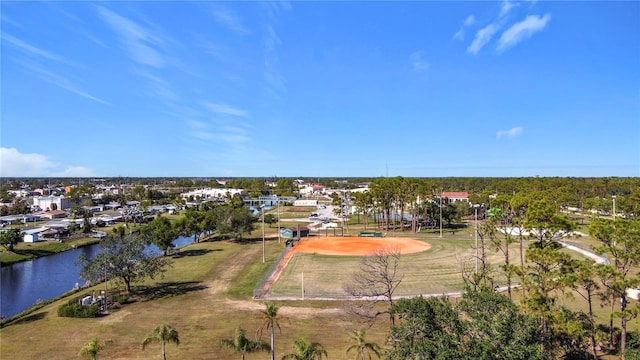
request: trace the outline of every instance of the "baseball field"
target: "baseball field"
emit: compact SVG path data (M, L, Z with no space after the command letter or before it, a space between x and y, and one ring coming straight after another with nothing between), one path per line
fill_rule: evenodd
M327 237L319 236L304 239L292 249L289 259L284 259L281 271L268 292L268 298L302 298L304 286L304 298L331 298L340 299L345 297L344 286L350 282L355 272L359 270L362 257L370 254L379 249L397 249L401 254L399 264L399 275L403 280L394 295L400 296L426 294L444 294L463 290L464 282L461 273L462 266L475 266L475 250L471 247L473 240L431 239L427 241L406 237L369 238L365 237ZM501 256L493 252L486 252L489 262L498 263L503 260ZM513 245L511 261L517 261L519 254ZM502 276L497 273L498 282Z

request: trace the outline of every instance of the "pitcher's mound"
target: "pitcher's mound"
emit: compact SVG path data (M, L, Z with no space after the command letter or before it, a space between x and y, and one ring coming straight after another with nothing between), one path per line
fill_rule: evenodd
M401 238L387 237L383 238L367 237L314 237L310 238L305 238L294 247L294 251L331 255L359 256L370 255L375 251L383 248L396 249L402 254L416 253L430 249L431 245L428 243L408 238Z

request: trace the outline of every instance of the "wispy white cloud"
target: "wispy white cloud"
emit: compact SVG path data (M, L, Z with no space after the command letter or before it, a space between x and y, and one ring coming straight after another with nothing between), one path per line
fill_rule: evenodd
M225 151L230 151L230 149L239 147L251 142L251 138L247 133L245 128L237 126L214 126L211 124L196 120L188 120L187 124L189 128L189 134L193 137L200 140L216 142L223 142L226 146Z
M504 17L514 8L518 6L519 6L519 4L506 0L504 0L501 5L500 13L499 16L500 18Z
M519 136L523 133L524 129L522 126L518 126L507 130L501 130L497 131L496 136L499 139L504 137L510 139L511 139L515 138Z
M471 15L470 15L465 19L464 26L468 26L467 27L475 24L476 22L475 16L473 14Z
M246 111L241 109L235 108L226 104L220 104L208 102L204 102L203 104L206 108L215 113L240 117L248 117L250 114Z
M464 40L465 33L463 28L461 28L454 34L453 38L457 40Z
M465 34L465 28L473 25L477 22L474 15L473 14L468 16L467 17L464 22L462 27L454 34L453 38L457 40L464 40Z
M71 65L72 63L68 60L61 56L37 47L6 33L2 33L2 39L15 47L19 49L24 53L33 58L42 58L56 61L62 63Z
M494 34L499 30L499 25L492 23L481 29L477 32L473 41L467 49L467 52L474 55L478 53L491 39Z
M423 51L416 51L410 55L410 60L412 64L414 71L419 72L425 71L426 70L430 67L430 63L425 60Z
M21 65L39 75L41 78L46 81L63 89L80 96L97 102L106 105L110 105L110 103L89 93L82 89L75 83L71 80L65 77L47 70L39 66L33 64L25 63Z
M24 177L47 176L94 176L93 170L89 168L81 166L71 166L59 164L52 161L46 156L38 153L21 153L17 148L10 148L0 147L0 162L2 166L0 169L0 176L5 177Z
M164 56L161 54L163 41L149 30L137 23L103 7L97 7L98 13L111 29L119 35L133 60L142 64L152 66L158 68L164 67L166 63Z
M546 27L551 19L551 14L546 14L542 17L535 15L529 15L523 20L513 25L505 31L502 34L498 42L497 49L499 51L503 51L508 48L513 46L520 42L529 38Z
M145 71L141 71L139 74L148 80L154 95L164 100L167 100L173 102L179 100L179 96L174 92L171 89L170 85L166 81L162 79L157 76Z
M270 18L274 19L282 13L286 12L291 11L292 7L290 2L286 1L263 1L265 2L260 2L266 10L266 11Z
M250 32L243 24L241 20L235 13L228 9L221 6L217 6L210 11L213 16L215 21L222 26L238 34L243 35L247 34Z
M264 78L271 92L277 95L286 91L285 80L279 70L279 62L277 48L281 41L273 27L269 25L266 30L267 30L264 36L264 66L265 64Z

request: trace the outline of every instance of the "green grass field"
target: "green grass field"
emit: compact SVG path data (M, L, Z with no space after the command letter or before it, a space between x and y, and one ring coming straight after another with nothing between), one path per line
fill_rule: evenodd
M472 247L475 240L457 239L434 239L424 240L432 245L431 249L418 253L402 255L400 259L399 270L402 281L395 294L399 296L426 294L439 294L462 291L464 287L461 264L465 263L467 267L475 267L475 251ZM317 297L342 297L346 295L343 289L345 284L350 282L355 272L359 269L361 257L318 255L302 253L295 253L289 263L271 289L270 296L302 297L302 277L304 272L304 280L305 296L310 298ZM487 255L488 262L496 264L503 261L502 255L489 251ZM517 244L512 244L510 250L510 258L512 262L519 261L519 253ZM501 275L497 273L498 282L503 280Z

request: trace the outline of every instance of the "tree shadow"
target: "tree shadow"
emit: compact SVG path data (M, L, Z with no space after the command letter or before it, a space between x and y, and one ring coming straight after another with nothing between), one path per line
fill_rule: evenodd
M141 299L141 301L149 301L163 298L172 297L185 294L189 292L203 290L207 288L200 282L191 281L193 282L165 282L159 283L155 286L151 287L137 288L136 293Z
M9 325L25 324L44 319L48 313L47 311L43 311L45 312L41 312L25 316L19 318L14 321L6 322L8 323L3 324L3 327Z
M223 249L193 249L189 250L181 250L174 253L171 256L175 258L194 256L199 256L204 255L210 252L217 251L223 251Z
M13 251L15 254L32 257L41 257L55 254L56 252L52 251L37 249L19 249L21 250L14 249Z

